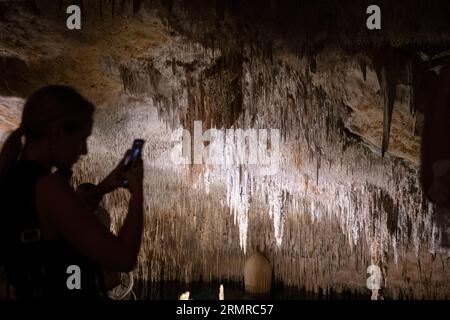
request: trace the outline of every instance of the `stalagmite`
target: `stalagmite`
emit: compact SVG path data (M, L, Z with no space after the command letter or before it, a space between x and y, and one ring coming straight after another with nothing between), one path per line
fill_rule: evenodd
M254 254L249 257L245 264L244 275L245 291L255 294L269 294L271 290L272 282L272 269L268 260L259 252L255 252Z
M222 283L219 288L219 300L224 300L224 287Z
M185 291L187 292L182 293L179 298L179 300L189 300L190 296L190 292L189 291Z

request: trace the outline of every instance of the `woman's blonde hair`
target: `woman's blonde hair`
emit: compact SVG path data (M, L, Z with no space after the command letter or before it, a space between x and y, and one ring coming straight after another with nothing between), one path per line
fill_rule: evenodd
M42 88L33 93L27 100L23 109L21 123L19 127L9 135L3 145L0 155L0 181L18 159L23 148L22 141L23 136L28 140L38 139L48 136L53 124L61 124L66 132L76 132L86 126L91 120L94 110L93 104L88 101L72 88L66 86L56 85L50 85Z

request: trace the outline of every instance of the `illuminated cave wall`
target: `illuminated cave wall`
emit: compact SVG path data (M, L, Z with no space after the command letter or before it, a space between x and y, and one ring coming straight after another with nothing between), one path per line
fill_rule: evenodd
M7 14L1 22L5 32L0 37L1 67L8 71L2 82L0 104L2 132L9 132L18 122L20 100L35 88L46 83L66 83L74 86L98 105L95 127L89 142L89 155L77 164L74 184L85 181L97 182L113 168L135 137L143 137L147 142L144 156L145 166L146 227L135 278L147 281L242 280L245 259L257 249L264 253L272 264L276 281L314 291L347 289L364 294L371 294L366 286L367 268L373 264L381 267L386 295L393 297L448 297L450 274L447 253L440 253L438 229L432 219L433 207L424 199L418 179L421 115L411 105L415 92L406 60L395 76L386 67L392 60L378 60L371 50L350 50L330 44L302 55L282 42L268 49L263 34L250 41L237 41L233 23L228 21L212 42L204 40L216 30L212 25L192 22L189 9L176 4L172 8L144 5L138 17L132 17L130 11L100 20L91 17L80 34L70 34L51 16L37 16L26 10ZM260 165L176 165L171 161L172 133L181 126L192 131L194 119L203 121L203 131L210 128L280 129L280 158L276 173L268 176ZM126 192L118 191L106 197L105 205L113 215L116 230L124 218L127 200ZM384 124L383 108L394 102L387 153L381 158ZM381 95L392 85L397 89L395 98Z

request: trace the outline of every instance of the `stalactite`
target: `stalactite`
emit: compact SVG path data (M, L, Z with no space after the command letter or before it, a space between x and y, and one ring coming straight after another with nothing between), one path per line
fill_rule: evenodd
M61 12L63 8L63 0L58 0L58 11Z
M125 4L127 0L121 0L121 7L120 11L121 9L121 14L123 15L125 11Z
M309 55L309 59L310 63L309 67L311 72L314 73L316 72L317 66L316 58L314 54L313 53Z
M27 3L28 5L36 15L40 15L40 10L38 6L37 5L35 0L27 0Z
M409 94L408 100L409 104L409 109L410 113L414 116L416 111L415 101L414 86L415 79L414 70L415 72L414 63L414 59L411 59L407 64L407 76L408 80L407 81L409 86L409 90L408 94Z
M99 13L100 19L103 19L103 0L99 0Z
M367 74L367 65L365 61L362 61L364 60L360 58L358 61L359 66L363 75L364 82L365 80L366 82Z
M384 66L382 69L382 83L382 94L384 95L383 128L382 153L383 157L388 148L389 142L390 130L395 99L396 89L396 79Z
M141 0L133 0L133 14L136 15L139 11L141 8L142 4Z
M374 53L373 60L373 65L377 75L380 86L380 90L384 101L383 114L383 133L381 153L383 157L388 148L392 117L396 95L397 82L400 74L401 66L400 67L401 59L399 54L392 49L383 49L378 52Z

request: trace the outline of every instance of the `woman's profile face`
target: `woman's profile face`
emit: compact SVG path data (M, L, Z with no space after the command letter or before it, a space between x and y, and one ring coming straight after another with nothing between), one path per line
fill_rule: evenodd
M91 135L92 125L92 119L90 119L83 128L74 132L63 132L53 139L52 148L53 160L55 165L58 169L67 170L71 170L72 166L76 163L81 155L87 154L87 138Z

